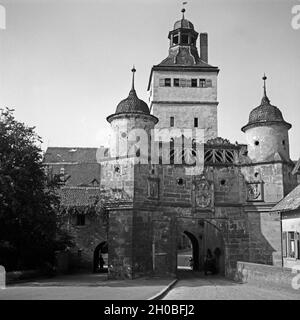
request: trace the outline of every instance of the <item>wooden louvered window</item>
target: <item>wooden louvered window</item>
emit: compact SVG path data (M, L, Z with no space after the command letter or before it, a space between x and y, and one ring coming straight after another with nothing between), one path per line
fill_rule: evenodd
M187 86L187 82L186 79L180 78L179 81L179 86L182 87L186 87Z
M212 87L212 80L210 79L206 79L206 87Z
M283 232L282 235L282 253L283 257L287 257L287 232Z

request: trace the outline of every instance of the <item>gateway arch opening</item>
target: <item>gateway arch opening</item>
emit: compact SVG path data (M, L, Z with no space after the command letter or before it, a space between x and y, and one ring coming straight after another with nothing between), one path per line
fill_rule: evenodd
M177 238L177 271L185 271L184 274L188 271L197 272L202 275L225 275L225 248L223 236L220 230L215 225L208 221L201 219L183 219L181 226L181 231Z

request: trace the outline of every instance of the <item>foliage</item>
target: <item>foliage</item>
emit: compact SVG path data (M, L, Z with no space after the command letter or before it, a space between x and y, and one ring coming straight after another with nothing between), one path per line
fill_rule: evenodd
M40 137L35 132L35 128L26 126L25 124L17 121L14 116L14 110L7 109L0 109L0 264L6 264L8 269L22 269L35 268L41 266L46 263L53 263L54 253L58 245L61 247L61 243L62 239L57 240L59 233L56 214L59 203L54 191L55 187L55 183L47 184L47 178L45 174L42 162L42 152L39 146L42 142Z

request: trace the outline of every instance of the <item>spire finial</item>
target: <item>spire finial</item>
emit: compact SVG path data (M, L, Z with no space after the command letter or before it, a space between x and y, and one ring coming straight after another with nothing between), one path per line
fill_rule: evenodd
M270 101L268 97L267 98L266 87L266 83L267 77L264 72L264 75L262 79L263 79L264 83L263 87L264 91L264 96L263 96L261 104L263 105L264 104L270 104Z
M132 70L131 68L132 74L132 89L130 90L135 90L134 87L134 78L136 70L134 64Z
M266 82L267 78L265 74L265 72L263 77L264 78L262 78L264 82L264 87L263 85L264 91L264 96L266 97L267 96L266 91Z
M184 2L182 3L183 7L181 11L182 13L182 19L186 19L185 18L184 14L186 10L185 11L185 6L187 3L188 2Z

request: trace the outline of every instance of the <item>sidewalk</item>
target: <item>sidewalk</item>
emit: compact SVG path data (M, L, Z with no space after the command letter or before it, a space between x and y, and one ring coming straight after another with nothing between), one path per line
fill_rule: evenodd
M67 300L71 299L82 300L86 299L101 300L146 300L160 293L170 285L175 280L171 278L165 279L147 278L143 278L131 280L107 280L106 274L76 274L72 275L60 276L54 278L25 282L7 286L5 290L0 290L0 300Z

